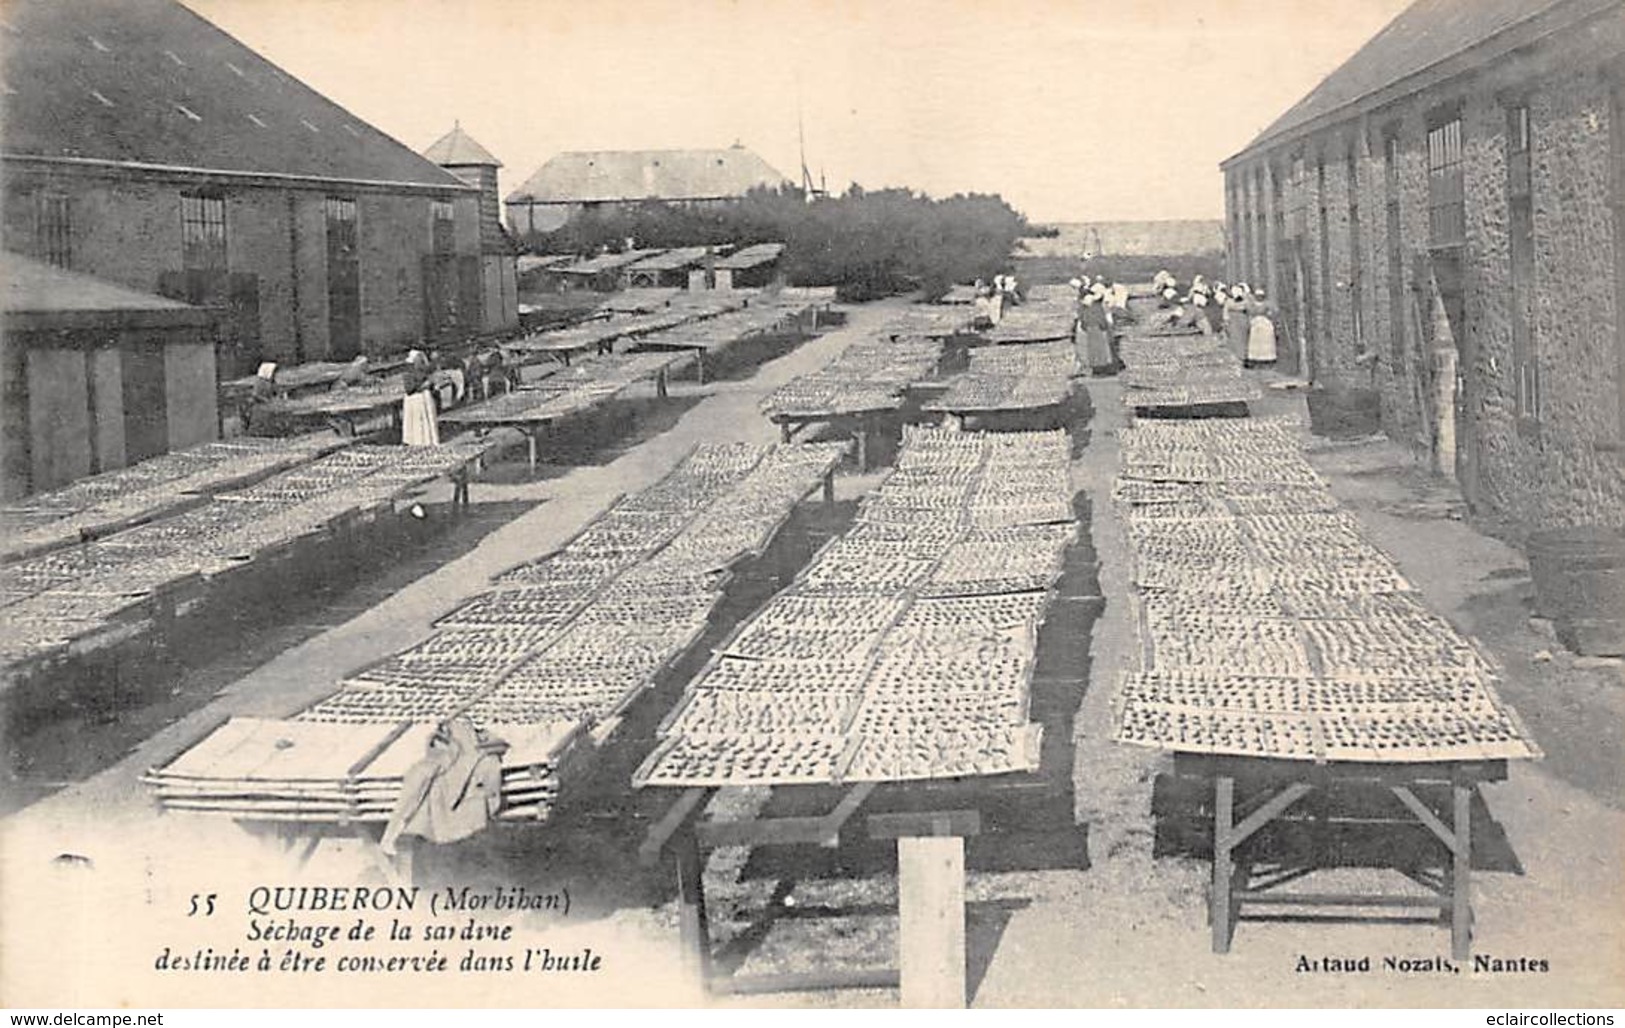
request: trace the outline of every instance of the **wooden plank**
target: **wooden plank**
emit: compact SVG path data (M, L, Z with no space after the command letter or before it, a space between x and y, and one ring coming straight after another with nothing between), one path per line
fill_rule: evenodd
M743 995L788 992L799 992L838 989L895 988L901 982L899 970L895 968L866 968L862 969L832 969L810 972L793 972L753 975L740 975L716 979L712 984L712 991L720 994Z
M1450 907L1450 900L1434 896L1371 893L1278 893L1247 890L1238 893L1238 899L1251 904L1319 906L1359 906L1407 908L1414 907Z
M898 838L900 930L899 937L902 1004L905 1008L965 1008L966 999L965 904L964 839L956 835Z
M1472 786L1458 782L1453 787L1453 824L1456 843L1453 847L1453 859L1451 877L1451 891L1452 897L1451 920L1452 954L1457 960L1468 960L1471 948L1471 903L1470 899L1471 839L1470 825Z
M882 839L920 837L963 837L980 835L981 820L979 811L972 809L928 812L906 812L873 814L868 817L868 832L871 839Z

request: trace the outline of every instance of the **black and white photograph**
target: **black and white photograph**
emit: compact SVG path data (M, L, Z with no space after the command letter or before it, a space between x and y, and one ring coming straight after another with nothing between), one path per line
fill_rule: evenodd
M1250 1010L1476 1011L1491 1024L1611 1026L1625 984L1625 0L1007 0L598 0L0 0L0 1007L59 1018L12 1023L158 1025L187 1011L410 1012L545 1008Z

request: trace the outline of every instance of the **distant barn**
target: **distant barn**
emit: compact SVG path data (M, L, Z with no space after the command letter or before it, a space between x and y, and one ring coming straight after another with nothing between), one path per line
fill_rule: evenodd
M704 205L738 200L755 187L777 188L791 182L754 152L737 144L726 149L704 149L564 152L550 159L505 200L509 227L518 235L555 230L583 211L655 201L687 205Z

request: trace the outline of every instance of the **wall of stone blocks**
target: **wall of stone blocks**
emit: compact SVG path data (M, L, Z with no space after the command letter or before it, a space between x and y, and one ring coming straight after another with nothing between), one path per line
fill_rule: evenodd
M1422 395L1427 365L1426 308L1414 310L1410 288L1419 251L1428 243L1427 112L1442 104L1461 104L1468 236L1463 253L1465 382L1465 421L1457 428L1475 508L1528 528L1601 522L1625 527L1625 409L1621 411L1613 227L1610 205L1608 81L1593 68L1563 66L1515 82L1503 71L1393 103L1361 125L1333 126L1322 135L1231 169L1244 214L1248 214L1246 182L1262 182L1269 246L1276 244L1274 212L1268 208L1270 174L1289 175L1293 154L1304 153L1306 173L1301 183L1285 185L1286 207L1305 210L1305 292L1315 303L1316 379L1328 385L1374 385L1382 395L1384 431L1418 450L1427 444ZM1539 420L1519 417L1513 342L1505 104L1521 98L1530 106L1535 249L1533 341L1545 399ZM1403 284L1400 310L1390 304L1383 132L1399 132L1398 183ZM1322 288L1317 161L1324 155L1331 290ZM1357 263L1363 270L1360 320L1362 344L1378 358L1370 368L1357 366L1353 297L1347 287ZM1352 253L1347 204L1350 187L1359 190L1360 254ZM1261 245L1237 227L1242 268L1260 260ZM1346 157L1351 140L1356 148L1356 182L1348 182ZM1405 342L1396 360L1391 329L1398 319ZM1292 283L1276 282L1277 295Z

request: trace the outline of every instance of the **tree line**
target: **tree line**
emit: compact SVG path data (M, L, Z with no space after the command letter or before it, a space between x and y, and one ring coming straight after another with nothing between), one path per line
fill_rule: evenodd
M808 201L800 188L757 189L726 205L691 207L654 202L589 209L553 232L532 234L522 241L531 252L591 254L622 249L629 238L640 248L784 242L781 267L790 285L836 287L842 300L861 301L921 289L934 299L954 283L988 278L1010 267L1010 254L1018 238L1040 232L998 194L959 194L941 199L899 188L868 191L853 183L843 195Z

